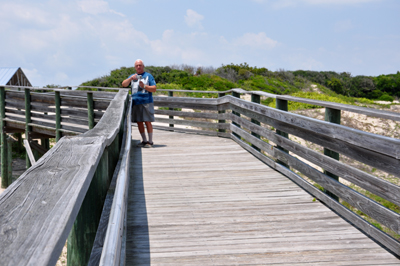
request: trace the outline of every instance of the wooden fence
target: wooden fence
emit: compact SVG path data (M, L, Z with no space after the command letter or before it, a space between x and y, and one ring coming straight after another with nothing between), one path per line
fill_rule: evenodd
M315 100L233 89L225 92L213 92L205 91L201 93L213 93L220 98L197 98L171 97L175 91L168 91L170 97L155 97L156 114L168 116L164 118L156 118L156 122L166 124L155 128L178 131L229 137L262 161L284 174L293 181L385 247L397 255L400 256L400 215L361 193L350 187L351 183L400 207L400 187L370 173L358 169L339 160L339 155L344 155L361 163L381 170L393 176L397 180L400 176L400 140L370 133L340 125L340 115L343 110L391 120L400 121L400 114L392 112ZM288 112L288 101L300 102L325 107L325 121L319 120ZM381 225L391 230L397 237L393 237L386 233L343 205L343 200ZM324 152L318 152L289 139L289 134L324 147ZM260 96L276 98L277 110L260 104ZM239 98L241 94L251 94L251 102ZM339 177L347 181L339 183Z
M7 171L5 165L11 165L5 154L11 153L11 145L7 145L6 134L16 133L20 145L19 150L22 150L22 140L21 133L25 134L25 138L35 153L37 158L47 152L50 148L49 138L54 138L56 142L63 136L69 136L81 134L93 128L103 115L110 102L116 93L102 92L96 92L74 91L70 90L23 87L8 86L6 91L6 87L0 87L0 116L2 125L0 125L2 147L1 151L2 165L2 187L7 187L12 183L11 170ZM31 166L31 162L27 155L26 162L27 169ZM39 145L35 139L41 139L41 145Z
M5 127L5 132L10 133L11 129L23 130L29 138L49 136L57 138L57 133L78 135L61 137L52 149L51 149L4 191L0 196L0 265L55 265L68 236L68 265L84 265L88 263L107 192L118 161L123 135L128 125L124 122L129 101L128 90L124 90L111 94L102 92L58 91L50 93L39 93L31 92L31 88L24 88L23 92L1 88L0 91L5 101L1 106L7 115L1 117L1 121ZM96 125L89 131L91 106L93 106L93 120ZM21 102L29 102L24 106ZM31 115L26 115L24 110Z

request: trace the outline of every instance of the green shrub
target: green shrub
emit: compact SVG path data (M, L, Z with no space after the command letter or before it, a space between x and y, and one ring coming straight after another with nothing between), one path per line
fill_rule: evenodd
M384 101L388 101L393 102L394 100L394 98L386 93L383 94L383 95L379 97L379 100Z

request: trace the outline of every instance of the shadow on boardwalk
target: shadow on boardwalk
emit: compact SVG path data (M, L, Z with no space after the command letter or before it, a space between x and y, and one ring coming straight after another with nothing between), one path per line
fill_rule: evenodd
M130 180L129 191L127 229L127 248L126 261L126 265L150 265L150 253L149 230L147 215L146 202L144 187L142 161L142 149L136 147L136 141L132 141L132 146L130 162L131 162L130 169Z

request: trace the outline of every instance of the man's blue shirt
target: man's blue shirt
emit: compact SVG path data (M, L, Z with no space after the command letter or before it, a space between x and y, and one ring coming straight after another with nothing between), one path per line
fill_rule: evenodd
M153 100L152 93L145 90L140 90L132 94L132 99L133 105L136 105L149 103L153 103ZM141 75L142 77L142 81L143 79L146 80L147 78L147 82L144 84L151 86L156 85L155 79L154 78L151 74L147 72L143 72ZM137 82L139 81L132 81L131 87L132 86L133 88L133 83ZM133 76L135 74L132 74L129 78Z

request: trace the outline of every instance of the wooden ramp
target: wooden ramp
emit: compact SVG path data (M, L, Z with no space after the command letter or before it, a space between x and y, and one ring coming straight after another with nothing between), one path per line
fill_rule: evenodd
M230 139L161 131L154 131L155 147L150 149L133 147L131 154L130 180L128 213L127 250L126 265L400 265L400 261L381 247L305 192L283 175L262 163ZM137 128L133 128L133 145L140 141Z

